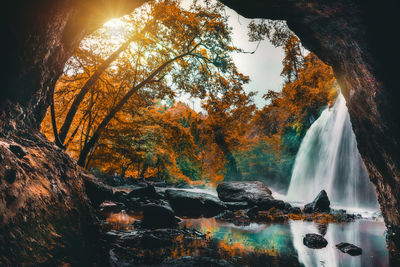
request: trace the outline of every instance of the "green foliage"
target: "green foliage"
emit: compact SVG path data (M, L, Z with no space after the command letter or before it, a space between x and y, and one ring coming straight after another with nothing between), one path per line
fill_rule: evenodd
M197 162L192 160L186 156L179 156L176 162L178 167L184 175L188 177L193 181L198 180L202 180L202 170L201 165Z

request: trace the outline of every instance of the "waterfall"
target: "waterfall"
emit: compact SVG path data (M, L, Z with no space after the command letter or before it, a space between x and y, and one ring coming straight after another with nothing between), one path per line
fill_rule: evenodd
M349 115L343 95L340 93L333 107L325 109L320 116L311 126L303 139L296 157L290 184L287 195L288 200L306 203L311 202L322 189L326 190L333 206L349 208L378 208L375 190L369 179L366 169L358 150L355 136L353 132Z

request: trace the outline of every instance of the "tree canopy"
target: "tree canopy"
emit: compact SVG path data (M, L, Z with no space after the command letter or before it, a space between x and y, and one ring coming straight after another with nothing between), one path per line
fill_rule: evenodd
M110 31L106 25L86 38L67 65L55 88L53 104L42 125L42 130L48 137L52 138L85 168L99 171L104 174L135 178L154 178L176 182L183 181L188 183L203 182L219 183L223 180L263 180L277 184L277 188L284 188L290 178L291 168L302 137L324 107L333 103L336 95L336 82L331 68L318 59L315 55L304 50L299 40L282 21L265 21L249 23L249 36L251 41L261 41L267 37L273 45L282 47L285 55L281 74L284 78L285 84L280 92L270 91L263 96L269 104L258 110L253 101L255 92L245 92L243 85L249 82L249 77L239 72L232 59L232 53L242 51L232 45L231 32L222 5L218 3L195 3L188 9L182 8L179 1L160 0L148 3L131 14L120 19L121 26L117 32ZM176 98L181 92L202 99L202 111L197 112Z

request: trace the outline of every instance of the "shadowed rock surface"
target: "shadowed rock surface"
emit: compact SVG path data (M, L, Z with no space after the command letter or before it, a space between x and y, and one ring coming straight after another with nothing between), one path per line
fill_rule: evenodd
M306 234L306 235L303 239L303 244L309 248L318 249L326 247L328 243L326 239L322 236L318 234Z
M4 136L4 132L0 132L0 156L1 160L0 169L0 266L13 266L38 264L57 265L67 264L76 265L90 265L96 262L102 262L106 257L99 243L99 230L97 226L97 221L86 195L82 171L65 153L50 142L41 134L35 131L17 132L13 135Z
M214 216L218 214L227 209L224 203L214 196L209 194L192 192L177 190L166 190L166 196L176 214L184 216L193 216L195 217L203 215L209 217Z
M245 201L250 202L257 202L261 199L268 198L272 198L271 194L272 194L271 190L260 181L249 181L247 182L224 182L218 185L217 188L218 197L225 202L241 202Z
M141 226L148 228L173 228L178 226L178 221L176 217L175 219L174 212L169 205L153 204L147 204L143 206L143 218L141 222Z
M320 212L330 212L330 203L329 199L325 190L322 190L316 197L313 201L314 202L309 203L304 206L304 211L305 213Z
M362 249L359 247L352 244L346 243L347 242L343 242L336 245L337 248L344 253L346 253L353 256L361 255L362 253Z

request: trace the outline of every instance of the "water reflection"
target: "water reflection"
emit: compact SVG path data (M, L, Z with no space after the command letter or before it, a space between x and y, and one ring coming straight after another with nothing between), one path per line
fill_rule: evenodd
M212 257L225 259L241 265L256 266L262 266L267 262L273 266L301 266L388 266L388 255L384 235L385 227L383 222L370 220L360 220L350 223L340 224L334 223L324 224L302 221L289 221L289 223L278 223L266 224L252 223L247 226L240 226L210 218L199 218L197 219L185 219L180 223L180 228L193 228L206 234L207 240L197 239L189 241L179 240L179 236L175 238L168 257L177 258L188 255L208 255L212 251ZM106 225L112 229L134 231L133 222L141 218L141 214L129 214L123 212L119 213L110 213L106 220ZM324 235L328 242L327 248L319 249L310 249L303 245L303 238L306 233L318 233ZM361 247L364 252L359 256L351 256L340 251L334 246L341 242L347 242ZM160 257L166 253L153 251L152 257ZM140 252L135 251L135 256Z
M235 250L260 252L267 253L270 255L275 255L294 254L296 251L291 240L291 232L288 224L264 224L252 223L247 226L237 226L231 223L222 222L212 218L202 218L198 219L188 219L183 221L182 226L194 228L207 234L223 242L225 247L230 247Z
M134 226L133 223L138 220L142 219L142 214L138 213L127 213L124 211L116 213L111 212L106 214L105 215L106 219L104 225L103 223L103 228L110 230L112 229L117 230L134 230Z
M190 219L183 222L184 226L195 228L210 235L215 239L220 240L222 245L225 249L238 250L249 253L255 252L260 253L264 253L282 258L289 256L297 255L298 261L306 266L388 266L388 255L384 235L385 227L383 223L370 220L359 220L351 223L341 224L334 223L321 225L313 222L297 221L290 221L289 223L277 224L261 224L253 223L248 226L236 226L230 223L220 222L212 218L210 219ZM314 233L323 234L328 241L328 246L322 249L310 249L303 245L303 238L306 233ZM341 242L347 242L360 246L363 250L362 256L351 256L338 250L335 245Z
M310 249L303 245L303 238L306 233L319 233L318 228L315 224L309 222L293 221L290 223L293 239L293 243L298 253L299 261L306 266L388 266L388 255L384 235L385 228L384 223L365 220L361 220L350 223L344 224L329 224L325 237L328 241L327 247L320 249ZM363 255L353 257L338 250L335 245L341 242L347 242L361 247L363 250Z

